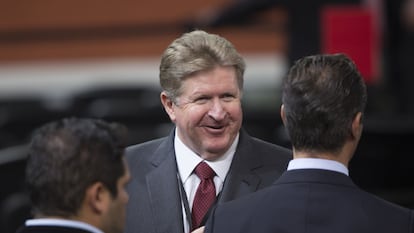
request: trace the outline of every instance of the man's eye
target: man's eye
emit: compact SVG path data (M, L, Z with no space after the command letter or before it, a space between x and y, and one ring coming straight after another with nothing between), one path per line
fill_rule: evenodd
M194 102L200 104L206 103L208 100L208 98L206 97L198 97L200 98L196 98Z
M228 94L230 95L226 95L222 97L223 100L227 102L227 101L231 101L235 99L235 96Z

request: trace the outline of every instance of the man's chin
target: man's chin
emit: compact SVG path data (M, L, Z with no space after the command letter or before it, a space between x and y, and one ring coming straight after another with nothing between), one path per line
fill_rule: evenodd
M209 144L212 146L207 146L205 152L205 156L203 156L208 158L204 158L202 159L210 160L214 160L224 155L224 154L229 148L229 144L223 144L223 146L219 146L216 144Z

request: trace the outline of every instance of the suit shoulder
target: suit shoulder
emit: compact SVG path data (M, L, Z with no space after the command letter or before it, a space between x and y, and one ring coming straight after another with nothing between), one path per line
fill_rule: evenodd
M364 205L371 206L375 209L378 208L375 212L382 212L393 213L393 211L399 213L409 214L412 215L414 221L414 210L402 206L373 194L359 188L358 189L359 193L364 197ZM382 209L379 208L384 208Z
M145 142L128 146L125 151L125 155L128 161L138 159L135 157L141 157L152 154L160 145L162 143L168 138L166 137L162 137L164 138L160 138Z
M159 146L162 142L166 140L167 137L161 137L163 138L159 138L148 141L141 143L131 145L126 148L126 151L127 153L132 151L144 149L150 149L150 148Z

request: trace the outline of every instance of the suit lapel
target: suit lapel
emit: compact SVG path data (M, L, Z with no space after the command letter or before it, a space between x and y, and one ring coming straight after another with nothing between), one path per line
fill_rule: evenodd
M256 175L251 171L261 166L262 166L262 162L253 156L248 156L256 153L253 151L251 139L244 130L241 130L238 146L236 150L234 158L228 174L224 183L223 189L220 195L218 202L224 202L232 200L249 193L255 192L258 188L261 181L261 178L257 175Z
M174 148L173 144L174 138L174 133L172 132L165 142L162 143L154 155L152 163L154 167L152 171L146 175L146 180L151 204L156 224L157 232L183 232L182 206L178 188L177 173Z

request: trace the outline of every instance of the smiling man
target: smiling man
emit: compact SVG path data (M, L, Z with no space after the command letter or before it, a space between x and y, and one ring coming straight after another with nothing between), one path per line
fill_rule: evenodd
M160 97L165 110L176 127L172 131L169 136L127 148L127 159L131 172L132 179L127 188L130 196L127 212L126 233L144 232L149 233L155 232L186 233L202 225L208 216L209 209L217 203L230 201L268 186L285 170L291 157L291 151L249 136L242 128L243 117L241 104L245 64L243 59L230 42L222 37L197 30L183 35L171 43L162 56L160 67L160 83L163 90Z

